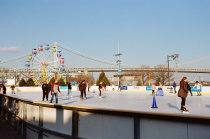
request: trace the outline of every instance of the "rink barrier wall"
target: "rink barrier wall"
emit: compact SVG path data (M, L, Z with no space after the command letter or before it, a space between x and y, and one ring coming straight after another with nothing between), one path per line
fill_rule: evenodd
M210 117L204 116L192 116L185 114L173 114L161 113L143 112L131 111L117 110L97 108L81 107L66 105L61 105L45 103L35 102L29 100L16 98L11 96L0 94L0 117L5 119L21 135L26 139L44 139L48 138L55 139L62 139L66 138L71 139L96 139L100 138L105 139L114 139L118 138L122 139L159 138L168 138L173 139L177 138L182 139L201 138L210 138Z
M124 92L151 92L151 86L126 86L127 90L121 90ZM42 91L41 87L16 87L15 90L17 92L40 92ZM162 88L165 94L166 93L173 93L174 91L174 90L172 86L163 86ZM201 92L204 94L210 95L210 86L202 86L201 88ZM118 87L116 86L107 86L106 89L106 91L114 91L112 90L117 91L118 89ZM98 86L91 86L90 89L90 91L98 91ZM60 87L61 91L67 91L68 89L68 87L66 86L62 86ZM72 91L79 91L78 86L73 86L72 89ZM193 86L191 86L192 90L192 92L196 93L196 88L193 88ZM11 88L9 87L7 87L7 92L11 92ZM176 90L178 93L179 87L179 86L177 86ZM158 85L156 88L157 91L158 87Z

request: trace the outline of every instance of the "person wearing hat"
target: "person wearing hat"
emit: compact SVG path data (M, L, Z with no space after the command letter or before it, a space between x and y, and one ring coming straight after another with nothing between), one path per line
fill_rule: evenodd
M58 81L56 78L55 81L52 85L51 88L52 95L50 103L51 101L51 104L54 98L54 95L56 99L56 103L58 103L58 91L61 95L60 89L60 85L59 87Z
M152 92L152 96L155 96L155 91L156 87L154 82L151 87Z

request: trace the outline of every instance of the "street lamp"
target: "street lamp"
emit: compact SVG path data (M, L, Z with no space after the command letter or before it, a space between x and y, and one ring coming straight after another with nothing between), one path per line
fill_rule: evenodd
M121 63L120 56L123 54L121 53L120 53L119 40L118 43L118 53L113 56L119 57L118 58L118 60L116 61L118 68L118 87L120 90L120 79L122 71L121 67Z
M176 75L176 81L177 79L177 74L178 70L177 72L178 68L178 60L179 54L175 54L173 55L167 56L168 70L168 77L169 87L170 85L170 76L169 71L170 73L169 61L171 61L170 59L171 57L174 61L175 59L176 66L175 71L176 73L175 77Z

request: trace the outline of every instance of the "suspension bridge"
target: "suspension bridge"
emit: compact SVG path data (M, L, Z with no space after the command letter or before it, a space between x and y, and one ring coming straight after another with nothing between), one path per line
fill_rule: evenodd
M59 97L59 104L56 105L41 101L41 91L31 92L27 87L27 92L18 93L14 95L8 92L8 95L0 94L1 113L5 115L6 119L13 124L22 135L29 138L36 137L41 138L47 136L47 137L78 138L100 138L104 135L104 138L128 138L136 138L140 135L144 135L143 138L151 135L151 138L155 138L157 133L153 136L151 133L151 128L158 127L153 131L160 131L161 129L162 139L169 133L167 137L171 137L173 132L173 137L178 138L182 138L184 134L185 138L193 133L192 138L196 136L198 138L202 136L205 138L209 137L210 120L209 119L209 96L189 97L187 106L190 110L190 114L185 115L179 111L180 99L176 94L165 94L165 96L157 96L158 109L151 109L152 95L145 92L140 93L136 92L123 93L119 92L112 93L108 92L103 92L103 99L98 99L99 92L94 92L98 87L94 88L90 88L93 93L87 93L87 100L80 101L79 92L76 90L78 86L73 86L75 90L73 90L73 96L70 100L66 98L67 91L63 89L62 93ZM81 53L59 45L60 44L52 45L38 46L38 49L33 49L32 53L0 62L0 66L4 66L5 64L22 60L26 63L24 68L3 70L1 74L11 74L11 76L22 75L26 77L41 78L41 81L46 79L57 72L63 74L85 72L101 72L101 71L114 73L119 72L120 63L119 59L116 63L103 60L85 55ZM129 76L137 75L142 72L148 73L157 72L162 72L204 74L210 74L210 69L185 68L182 66L188 64L188 61L183 64L179 64L179 69L177 64L174 69L166 66L158 67L142 67L122 65L121 69L124 75ZM62 56L60 48L72 54L100 63L109 65L111 67L68 67L64 64L66 59ZM148 88L144 86L138 88L131 86L132 89L147 90ZM190 60L190 64L204 59L203 57L195 60ZM181 136L175 132L178 128L180 132L184 131ZM203 91L209 91L209 87L203 87ZM166 91L171 88L165 87ZM36 88L41 90L40 86L36 87ZM202 133L198 130L196 129L202 129ZM112 85L108 87L112 90ZM106 126L101 128L101 124ZM109 134L103 134L104 131ZM94 128L86 128L90 126ZM115 129L118 129L117 134Z
M170 68L166 66L158 67L129 66L124 64L120 67L121 62L118 58L117 62L113 62L107 61L87 55L81 53L64 46L56 42L51 45L39 45L38 48L33 48L32 51L28 53L21 56L1 61L0 66L2 67L6 64L22 60L25 64L25 67L17 69L8 69L7 71L3 70L0 72L3 72L1 76L4 76L3 73L10 77L6 78L13 78L17 75L22 75L22 77L26 77L36 78L37 80L41 78L40 82L41 81L46 80L53 76L57 72L61 73L62 75L66 75L70 73L87 72L85 73L92 72L99 72L103 71L105 72L116 73L120 70L122 74L120 75L131 76L138 75L139 73L144 72L150 73L155 72L189 73L202 74L210 74L210 68L185 68L184 65L192 64L203 60L210 57L210 55L208 55L182 63L175 65L173 69L172 65ZM62 56L61 50L77 56L102 64L108 65L110 67L67 67L64 63L65 59ZM120 52L117 53L121 54ZM26 60L28 61L23 61Z

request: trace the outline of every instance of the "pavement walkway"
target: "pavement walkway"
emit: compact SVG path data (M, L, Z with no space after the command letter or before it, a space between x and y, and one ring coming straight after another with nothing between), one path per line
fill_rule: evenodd
M18 135L18 133L11 127L10 126L6 121L2 120L0 120L0 138L3 139L22 139L22 137Z

